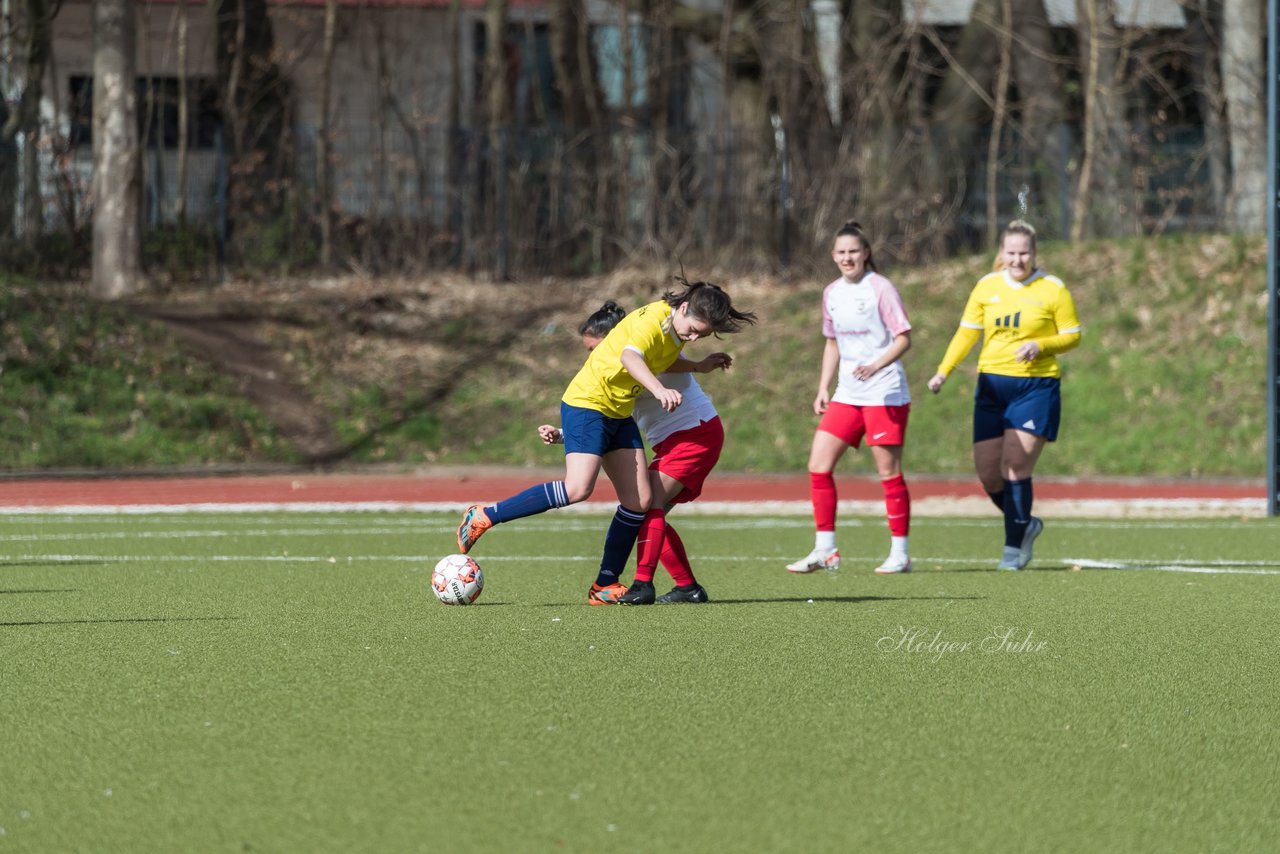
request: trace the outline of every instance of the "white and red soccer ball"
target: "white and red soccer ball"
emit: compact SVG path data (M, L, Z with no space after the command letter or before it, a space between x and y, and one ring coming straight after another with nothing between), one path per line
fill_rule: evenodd
M443 558L436 564L431 577L432 590L441 602L448 605L469 605L475 602L481 594L484 584L484 576L480 567L469 555L453 554Z

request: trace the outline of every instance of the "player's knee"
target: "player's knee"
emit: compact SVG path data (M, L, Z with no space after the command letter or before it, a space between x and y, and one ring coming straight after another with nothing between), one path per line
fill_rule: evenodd
M575 483L566 481L565 487L568 500L570 504L575 504L586 500L592 495L594 484L590 483Z

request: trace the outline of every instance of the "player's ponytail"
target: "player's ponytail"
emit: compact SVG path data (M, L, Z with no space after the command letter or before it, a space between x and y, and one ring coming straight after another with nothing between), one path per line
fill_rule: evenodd
M664 300L673 308L677 308L684 303L688 304L688 313L707 323L715 334L739 332L744 324L755 324L756 314L749 312L743 312L733 308L730 297L720 286L706 282L689 283L683 276L676 276L674 280L684 286L682 291L664 293Z
M861 224L854 220L847 220L835 234L835 239L845 236L851 236L857 238L862 248L867 250L866 268L876 272L879 272L874 260L872 247Z
M625 317L626 311L615 300L608 300L582 323L578 331L580 335L602 339Z

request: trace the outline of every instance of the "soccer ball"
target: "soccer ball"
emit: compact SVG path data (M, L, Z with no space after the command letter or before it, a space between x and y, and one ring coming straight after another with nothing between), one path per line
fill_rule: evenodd
M436 564L431 577L432 588L437 598L443 603L449 605L470 605L476 601L483 589L484 577L481 568L471 557L460 554L454 554L445 557Z

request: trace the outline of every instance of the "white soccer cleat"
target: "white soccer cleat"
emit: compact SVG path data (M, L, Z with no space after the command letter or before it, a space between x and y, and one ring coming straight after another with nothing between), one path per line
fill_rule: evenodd
M1009 546L1004 546L1002 558L996 570L1009 571L1017 571L1022 569L1027 564L1023 557L1023 553L1021 549Z
M840 565L840 556L838 550L834 549L828 550L815 549L808 556L786 566L788 572L799 574L813 572L819 570L836 571Z
M909 556L891 554L881 565L874 570L875 574L885 575L909 573L912 568L912 563Z
M1031 562L1033 555L1033 546L1034 542L1044 529L1044 524L1042 520L1037 517L1032 516L1030 520L1022 541L1020 549L1022 563L1020 568L1024 567Z

